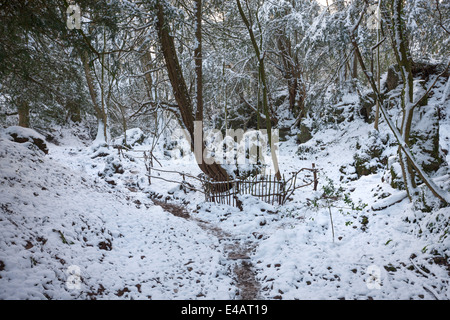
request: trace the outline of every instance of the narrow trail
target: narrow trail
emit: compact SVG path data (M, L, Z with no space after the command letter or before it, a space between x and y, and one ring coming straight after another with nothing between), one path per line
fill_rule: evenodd
M208 222L197 218L191 217L185 208L179 205L164 202L156 199L151 199L155 204L162 207L166 211L178 217L193 221L204 230L218 239L221 246L222 246L225 257L224 266L228 271L236 283L236 287L238 288L237 299L244 300L255 300L259 299L260 285L256 278L256 274L250 256L251 252L256 248L256 243L249 241L243 243L241 239L236 238L219 227Z

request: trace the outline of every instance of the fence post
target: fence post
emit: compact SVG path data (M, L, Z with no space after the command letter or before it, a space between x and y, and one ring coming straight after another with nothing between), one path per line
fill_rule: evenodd
M229 176L227 175L226 193L227 193L226 197L227 199L227 203L229 206L231 201L230 196L229 181Z
M152 165L150 164L151 163L147 164L148 157L146 151L144 151L144 163L148 172L148 182L150 186L151 184L151 169Z
M315 163L312 163L313 175L314 182L313 189L315 191L317 191L318 180L317 179L317 170L315 168Z
M150 160L149 171L149 175L151 174L151 169L153 166L153 155L152 151L149 151L150 155ZM149 176L149 184L151 185L151 181Z

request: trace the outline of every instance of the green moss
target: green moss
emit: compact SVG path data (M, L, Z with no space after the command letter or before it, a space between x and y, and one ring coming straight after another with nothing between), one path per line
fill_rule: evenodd
M362 155L355 154L354 157L354 165L356 172L358 176L359 177L376 173L379 167L375 166L369 165L370 161L370 157L369 156L364 154Z
M404 183L402 179L398 176L393 167L390 167L391 180L390 184L392 188L400 190L404 190Z

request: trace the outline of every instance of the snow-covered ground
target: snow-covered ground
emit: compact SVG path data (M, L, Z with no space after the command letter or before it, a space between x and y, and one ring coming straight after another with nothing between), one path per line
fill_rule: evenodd
M432 263L434 258L432 249L448 250L450 244L449 239L443 240L437 235L428 233L424 226L437 217L449 217L450 208L442 208L419 218L403 192L393 189L389 184L383 183L381 174L373 174L341 185L351 196L355 203L360 200L368 205L363 211L341 214L337 205L331 208L336 240L333 241L328 207L313 211L307 200L320 195L327 176L339 185L340 167L353 162L352 156L358 137L368 136L357 120L344 132L339 129L330 129L317 134L306 145L318 150L300 160L294 152L297 148L292 140L280 145L280 167L287 172L303 167L310 167L313 161L320 170L319 191L313 192L311 187L297 190L292 201L283 207L273 207L250 198L245 204L243 211L227 208L215 208L207 203L198 214L203 219L215 222L228 232L257 243L252 259L261 285L261 298L266 299L450 299L449 270ZM411 220L421 219L422 233L428 234L419 237L419 226L406 221L407 217ZM398 201L403 200L382 210L374 210ZM390 195L386 198L378 197L383 194Z
M118 150L91 146L71 136L70 130L64 131L59 145L48 144L49 152L47 156L30 142L16 143L3 131L0 138L0 299L239 299L239 279L233 270L239 259L230 258L229 245L233 243L249 250L243 259L250 262L259 293L254 297L260 299L450 299L448 260L435 253L449 253L450 241L442 232L429 232L428 223L449 217L449 208L436 209L429 213L418 212L401 191L393 189L382 174L376 173L349 180L340 178L356 176L351 166L357 143L366 140L372 128L359 119L321 130L299 148L294 137L280 143L280 167L285 174L315 163L319 171L319 189L315 191L308 187L297 190L285 206L269 205L249 196L243 198L243 210L229 206L206 203L201 193L181 190L177 184L154 178L149 186L141 152L127 152L119 156ZM320 196L329 179L355 202L368 204L363 210L345 210L341 213L342 202L314 208L310 201ZM159 148L156 155L164 169L183 171L196 176L200 172L194 161L168 159ZM183 207L191 218L177 217L152 202L149 195ZM180 176L154 172L167 179L181 180ZM448 189L448 175L436 183ZM144 150L149 147L145 142L134 149ZM330 211L335 235L333 240Z
M113 189L102 180L87 173L97 164L85 162L90 157L85 157L82 162L88 169L77 166L78 158L70 148L51 146L48 157L28 143L24 144L15 143L2 136L0 140L0 201L1 205L0 226L0 299L115 299L195 299L199 298L218 299L230 299L234 293L230 284L231 279L223 274L219 261L221 257L217 239L210 237L194 222L173 216L154 204L142 194Z

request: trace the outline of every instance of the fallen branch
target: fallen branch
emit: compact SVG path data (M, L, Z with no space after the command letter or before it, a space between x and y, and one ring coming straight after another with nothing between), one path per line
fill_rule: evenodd
M187 177L195 179L201 182L205 181L204 180L204 179L199 178L189 174L182 172L171 170L166 170L158 168L150 167L151 170L153 170L168 173L175 173L180 175L184 177L186 176ZM219 181L218 183L220 183Z
M147 174L145 175L148 177L154 178L158 179L163 180L167 182L176 183L182 186L183 187L189 188L191 190L203 193L204 195L205 193L205 192L201 190L195 188L190 184L184 181L179 181L163 178L159 176L155 176Z

